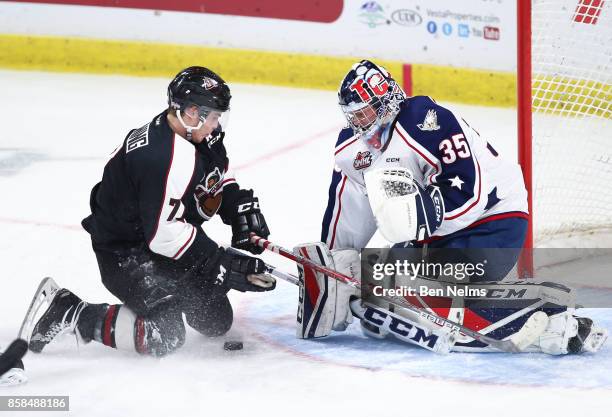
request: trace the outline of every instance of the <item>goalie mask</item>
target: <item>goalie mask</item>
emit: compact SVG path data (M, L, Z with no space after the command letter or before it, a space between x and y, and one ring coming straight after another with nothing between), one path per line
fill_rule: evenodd
M406 99L406 95L397 83L385 69L367 60L354 64L342 82L338 94L340 106L349 125L355 133L368 137L392 121L400 110L401 103Z
M192 131L200 128L208 120L217 122L218 126L216 130L225 131L228 123L231 96L229 87L221 77L207 68L198 66L192 66L178 73L168 86L168 101L169 107L175 110L178 118L190 137ZM192 127L186 125L180 113L190 106L198 107L199 122L198 126Z

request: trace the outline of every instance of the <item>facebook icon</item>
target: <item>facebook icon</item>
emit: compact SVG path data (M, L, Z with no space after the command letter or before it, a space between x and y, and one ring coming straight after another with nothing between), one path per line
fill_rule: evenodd
M433 34L436 33L437 30L437 26L435 22L433 21L429 21L427 24L427 28L428 32Z

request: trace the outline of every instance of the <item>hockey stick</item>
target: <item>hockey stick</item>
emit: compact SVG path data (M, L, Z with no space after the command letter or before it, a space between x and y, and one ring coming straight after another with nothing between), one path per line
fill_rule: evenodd
M379 296L385 301L411 311L428 320L439 325L443 324L453 330L458 331L478 341L489 345L499 350L506 352L515 353L519 352L531 343L537 336L543 332L548 322L546 314L542 313L546 317L546 321L541 314L533 314L521 329L506 340L501 340L490 337L459 324L450 320L429 312L412 304L403 298L395 297ZM361 290L361 284L352 278L314 262L300 255L297 255L292 252L265 239L254 234L251 234L251 242L256 245L299 263L343 282L356 289Z
M284 272L280 270L276 267L272 265L268 264L264 262L265 269L265 273L295 285L299 285L299 278L296 276L289 273ZM230 246L224 248L230 253L238 255L245 256L245 255L250 256L250 255L244 253Z

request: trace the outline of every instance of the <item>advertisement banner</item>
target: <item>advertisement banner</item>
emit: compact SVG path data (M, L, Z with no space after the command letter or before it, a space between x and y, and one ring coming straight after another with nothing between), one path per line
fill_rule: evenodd
M129 1L68 1L57 4L39 4L20 2L3 2L0 6L0 25L5 33L64 36L187 44L220 48L233 48L346 57L366 57L415 63L504 71L513 71L516 67L516 6L513 0L466 0L459 2L448 0L387 0L373 1L351 0L323 2L306 0L288 3L270 0L257 2L243 1L181 1L171 6L173 11L166 11L165 2L133 0ZM66 3L88 4L92 6L65 5Z

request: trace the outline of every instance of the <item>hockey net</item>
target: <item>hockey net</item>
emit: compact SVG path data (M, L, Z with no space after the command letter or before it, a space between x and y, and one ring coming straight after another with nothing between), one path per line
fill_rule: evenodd
M531 107L532 137L519 127L522 142L532 140L523 152L531 153L531 161L522 161L525 175L531 177L531 181L527 181L532 200L532 247L552 246L565 247L612 247L612 94L612 0L531 0L531 9L531 63L519 57L519 78L522 69L530 69L530 97L519 98L519 112L527 106ZM524 42L525 14L519 7L519 54L529 52L529 48L520 45Z

